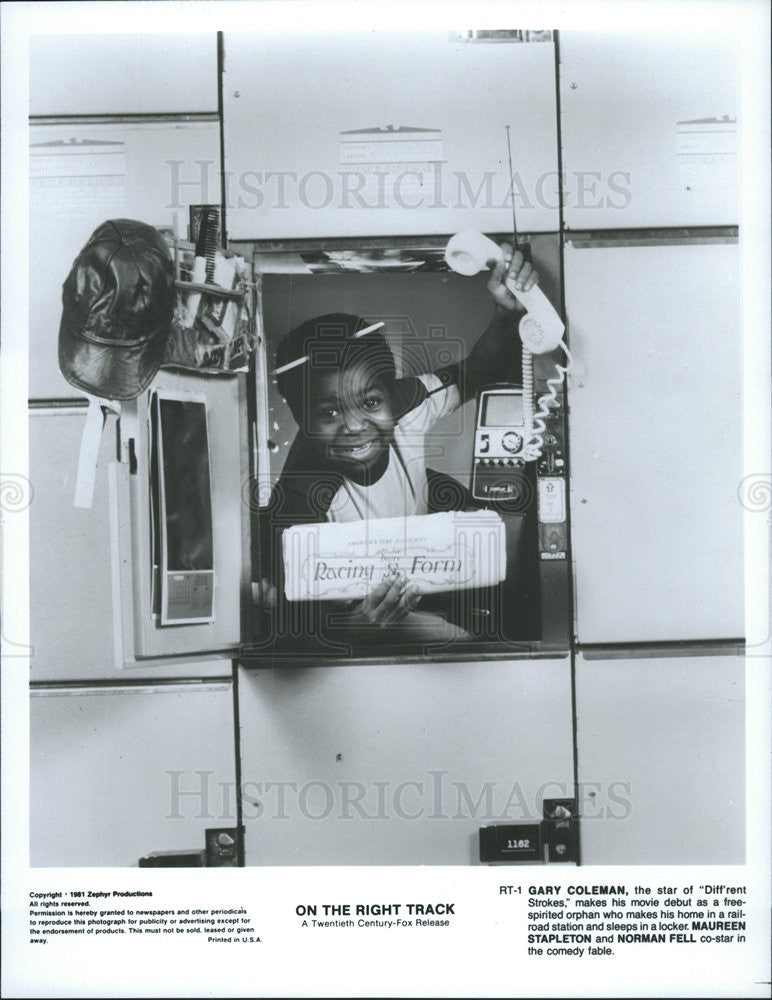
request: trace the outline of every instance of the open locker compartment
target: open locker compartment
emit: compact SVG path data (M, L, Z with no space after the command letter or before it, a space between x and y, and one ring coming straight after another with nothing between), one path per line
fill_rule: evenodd
M473 281L450 272L442 256L447 237L328 240L234 244L237 253L253 255L261 286L263 348L257 368L265 373L256 390L255 448L259 467L252 508L253 581L266 583L281 553L282 533L290 524L276 517L272 495L299 428L277 388L273 357L279 341L290 330L311 317L339 311L363 317L367 323L384 323L383 333L394 356L399 377L429 372L462 359L490 321L492 310L483 275ZM325 629L324 612L305 618L288 603L283 610L265 604L259 609L249 645L242 651L242 663L258 666L262 662L360 662L392 658L475 659L482 657L559 655L569 648L570 615L564 409L562 389L549 421L548 440L540 460L527 463L522 471L522 501L514 513L505 506L470 499L477 415L474 399L438 422L426 437L426 467L434 473L451 510L500 510L508 549L506 580L491 592L460 590L446 603L423 599L421 607L436 611L466 632L464 636L429 635L425 640L401 640L398 633L384 638L373 629L371 639L354 643L344 629ZM521 244L539 269L544 292L560 310L560 254L556 234L521 234ZM534 357L534 399L541 397L560 360L558 351ZM512 331L512 384L518 384L522 347L515 327ZM555 508L544 509L545 486L557 493Z

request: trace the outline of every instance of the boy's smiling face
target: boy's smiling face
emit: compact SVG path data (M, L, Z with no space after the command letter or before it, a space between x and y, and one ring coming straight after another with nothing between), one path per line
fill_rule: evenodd
M319 448L333 467L355 481L365 481L384 469L395 423L390 395L383 381L373 372L372 367L360 362L342 371L335 369L315 371L310 382L307 415L307 435Z

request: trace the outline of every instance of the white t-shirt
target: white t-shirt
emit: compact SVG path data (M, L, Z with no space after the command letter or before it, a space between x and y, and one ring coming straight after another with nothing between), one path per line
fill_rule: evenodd
M390 446L386 471L376 483L366 486L355 483L346 478L334 496L327 513L327 520L337 522L347 522L369 518L401 517L427 513L427 482L425 460L425 435L439 419L455 410L461 401L457 385L443 386L440 378L432 373L418 376L429 393L426 399L399 420L394 427L394 443Z

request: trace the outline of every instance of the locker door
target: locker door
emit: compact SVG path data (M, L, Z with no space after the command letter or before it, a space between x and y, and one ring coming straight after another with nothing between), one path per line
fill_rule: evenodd
M249 460L247 442L246 376L232 374L215 376L163 368L133 406L125 406L121 418L121 460L110 467L112 524L111 531L116 550L113 559L121 599L114 602L117 653L127 665L206 658L207 653L230 658L242 643L243 618L249 611ZM186 588L185 566L191 566L202 538L209 549L208 569L213 571L209 616L201 620L164 621L162 610L163 575L161 550L166 543L169 552L176 536L178 565L166 573L171 602L175 575ZM165 432L160 432L160 417L153 417L153 392L170 394L197 405L196 424L174 412L170 413ZM162 459L153 464L154 449L160 455L159 436L171 431L169 448L176 454L179 466L163 486ZM190 493L209 489L211 502L190 503ZM161 491L173 504L166 516L160 498Z
M655 34L609 31L560 33L560 87L563 157L566 182L565 223L571 230L730 225L738 223L738 184L740 63L738 40L728 32L669 32L661 26Z
M239 672L240 729L246 865L466 865L479 863L478 831L486 825L541 821L544 798L573 798L573 756L570 661L566 658L478 662L370 664L301 668L283 667Z
M156 851L203 850L206 829L236 827L233 701L230 682L176 683L162 685L36 688L31 697L30 803L30 863L37 867L136 867L139 858Z
M740 656L626 657L611 659L583 655L577 661L577 734L579 787L583 790L582 861L590 865L688 865L743 864L745 860L745 757L744 659ZM603 804L597 795L600 788L612 794Z
M30 39L30 114L40 116L217 112L216 37L214 31L207 34L154 34L38 35Z
M228 227L230 240L376 235L449 234L469 227L491 232L511 231L506 125L510 125L520 228L528 232L558 231L557 136L554 54L551 32L489 32L502 38L486 39L483 32L413 31L329 31L225 35L224 116Z
M580 643L620 643L735 638L744 635L742 506L738 494L743 476L742 399L742 351L736 235L725 234L675 241L640 236L596 239L574 235L565 251L566 299L572 350L578 362L569 383L572 535L574 559L577 633Z

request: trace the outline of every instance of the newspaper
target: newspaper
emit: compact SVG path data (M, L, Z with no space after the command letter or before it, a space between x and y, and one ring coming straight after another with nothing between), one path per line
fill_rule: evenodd
M506 569L506 542L504 525L499 515L492 511L482 510L470 512L450 512L403 518L385 518L342 524L331 523L293 526L285 531L282 539L286 598L291 601L363 598L389 576L403 575L417 595L469 588L492 586L504 580Z

